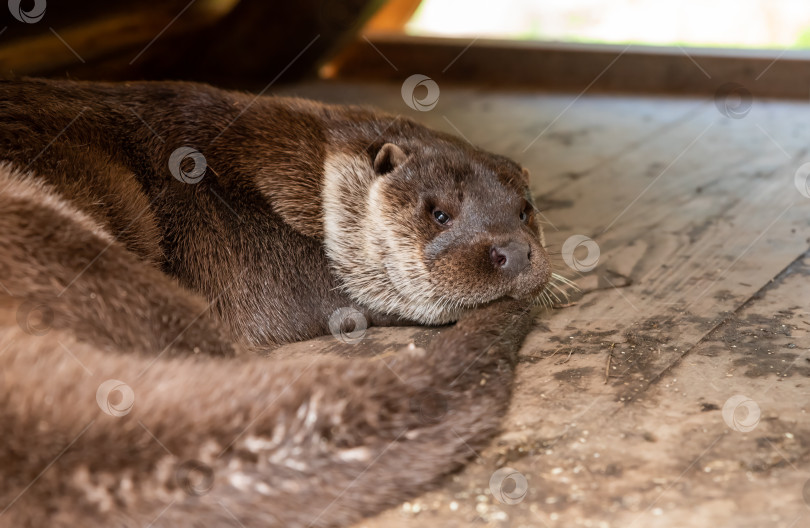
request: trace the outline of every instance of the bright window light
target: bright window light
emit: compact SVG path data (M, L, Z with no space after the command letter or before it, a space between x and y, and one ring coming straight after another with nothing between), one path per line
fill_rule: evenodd
M711 47L774 48L810 48L810 0L502 0L424 0L406 27L408 34L463 37L481 37L552 41Z

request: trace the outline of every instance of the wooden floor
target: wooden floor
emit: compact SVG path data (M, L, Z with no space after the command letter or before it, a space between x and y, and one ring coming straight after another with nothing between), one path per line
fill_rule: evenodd
M755 100L749 114L739 120L723 116L713 100L525 93L495 93L442 86L439 103L430 112L413 111L402 102L399 85L309 85L288 88L285 92L329 101L371 104L457 134L482 147L517 159L532 171L532 191L547 221L547 240L559 271L576 280L584 291L570 305L543 313L523 349L516 393L501 434L460 473L448 477L441 488L361 524L370 528L398 526L789 527L810 526L810 201L793 185L797 167L810 160L810 104ZM590 273L577 273L560 258L561 245L572 235L585 235L599 244L599 265ZM499 502L490 490L491 474L505 465L525 476L529 489L524 499L512 505ZM361 348L378 351L429 337L431 329L369 329ZM326 338L290 346L285 354L332 346Z

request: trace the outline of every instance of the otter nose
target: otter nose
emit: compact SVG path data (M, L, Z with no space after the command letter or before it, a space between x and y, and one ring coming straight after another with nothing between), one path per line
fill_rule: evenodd
M529 264L531 253L530 246L526 243L516 241L512 240L505 244L501 245L494 245L490 250L490 258L494 267L510 275L516 275L525 269Z

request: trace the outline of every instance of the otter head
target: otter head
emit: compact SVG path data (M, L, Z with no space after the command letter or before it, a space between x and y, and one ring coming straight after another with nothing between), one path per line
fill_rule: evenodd
M527 171L512 161L445 138L422 139L414 141L404 139L372 148L369 156L331 155L327 157L323 192L325 248L334 270L348 294L357 302L379 312L393 314L424 324L440 324L456 320L464 311L503 297L530 300L537 299L550 279L551 271L537 215L529 196Z

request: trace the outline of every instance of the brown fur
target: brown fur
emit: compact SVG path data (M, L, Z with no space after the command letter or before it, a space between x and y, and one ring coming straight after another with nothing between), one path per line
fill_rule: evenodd
M498 297L531 297L546 284L548 267L535 219L514 221L525 202L526 177L515 164L409 122L367 111L289 99L262 98L183 83L90 84L41 81L0 82L0 193L0 413L5 436L0 446L0 524L12 526L209 526L238 521L245 526L342 526L422 491L461 464L492 435L508 402L516 351L530 324L526 304ZM382 195L410 257L424 259L438 291L458 297L460 322L433 341L426 351L405 349L387 364L374 360L272 361L245 352L327 333L329 317L337 307L355 306L375 324L401 321L397 311L365 307L342 281L324 247L324 165L333 154L350 153L383 181ZM507 237L522 239L533 248L529 268L516 277L501 277L486 265L491 244ZM168 174L167 159L180 146L192 146L205 154L208 170L198 184L181 183ZM94 400L98 387L108 379L123 380L136 396L131 412L118 418L103 413ZM458 228L451 232L431 225L423 202L438 197L457 209ZM355 231L374 228L360 208L345 219ZM419 202L409 201L396 189L408 181L418 185L407 190ZM204 491L187 480L189 471L207 481ZM443 173L455 177L454 185L442 182Z

